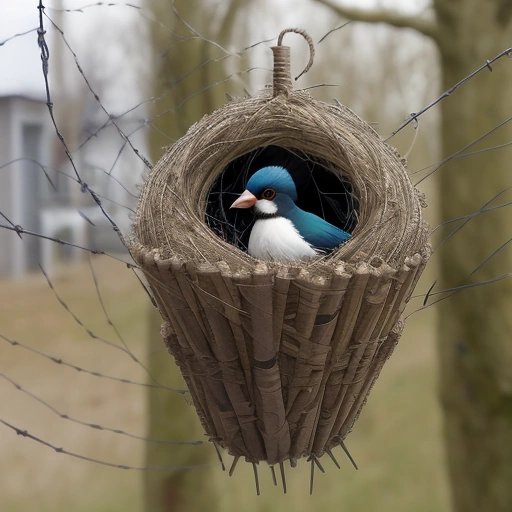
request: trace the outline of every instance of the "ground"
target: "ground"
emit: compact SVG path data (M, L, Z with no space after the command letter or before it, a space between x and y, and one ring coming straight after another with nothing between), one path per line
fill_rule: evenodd
M440 412L437 399L434 331L435 310L428 310L412 316L396 351L384 369L359 420L347 442L360 467L359 471L354 471L339 450L336 454L343 467L338 471L328 459L321 460L328 474L316 473L315 495L309 498L309 466L305 463L288 472L288 493L285 497L271 485L270 472L260 469L262 496L255 497L252 469L240 463L232 479L216 467L197 470L199 479L213 477L219 488L219 509L224 512L276 510L286 505L297 512L313 510L331 510L395 512L447 512L450 507L441 439ZM86 327L81 327L55 298L43 276L37 273L21 281L0 281L0 334L84 368L141 382L147 378L144 370L125 353L89 336L86 329L119 345L120 341L108 323L100 305L88 262L64 268L52 281L58 293ZM105 467L57 453L0 425L0 509L8 511L136 512L142 508L142 481L140 472ZM144 435L145 388L88 375L52 362L19 346L12 346L0 338L0 372L63 413L80 420ZM102 460L135 466L143 465L144 442L131 438L83 426L61 418L2 378L0 384L0 417L59 447ZM138 281L124 265L106 257L94 257L92 261L106 309L129 347L142 361L145 357L146 313L151 306ZM181 414L192 413L184 399ZM161 357L168 357L163 345Z

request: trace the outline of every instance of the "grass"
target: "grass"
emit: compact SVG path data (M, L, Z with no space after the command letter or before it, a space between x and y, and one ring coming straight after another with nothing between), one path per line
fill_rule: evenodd
M18 438L14 433L3 428L0 440L2 455L0 509L11 511L83 511L141 510L141 482L139 474L95 465L56 453L27 439ZM3 282L0 288L0 302L4 305L0 314L0 333L79 366L104 373L141 381L145 380L145 372L124 353L93 339L72 318L56 300L42 275L35 275L19 282ZM144 388L93 377L56 364L21 348L0 343L1 371L64 413L82 420L144 434ZM142 466L144 443L118 435L81 426L59 417L6 382L0 384L1 417L56 445L78 453L105 460ZM144 357L144 344L146 300L136 281L122 265L107 259L97 258L94 262L103 298L114 322L118 325L131 349L140 357ZM57 291L75 313L94 333L119 343L102 312L88 265L69 266L53 281Z
M243 510L260 511L290 509L296 512L319 510L418 512L449 511L448 491L441 439L440 411L437 402L434 327L434 311L428 310L411 318L401 341L373 390L369 401L347 442L360 467L360 471L354 471L339 450L337 457L342 464L341 472L327 459L322 460L327 474L316 472L314 496L309 496L309 465L303 463L296 469L287 471L288 494L284 496L272 486L269 472L260 467L262 496L255 497L252 468L240 462L231 480L215 466L209 470L198 470L198 483L203 478L213 478L218 492L218 509L227 512ZM141 472L115 469L71 458L18 436L8 428L0 427L1 460L0 509L8 511L136 512L142 509L142 481ZM145 371L123 352L91 338L58 302L41 275L33 275L22 281L3 281L0 287L0 333L83 367L138 381L146 380ZM64 413L82 420L141 434L145 427L144 388L94 377L66 368L18 347L13 347L0 340L1 372ZM59 417L3 379L0 385L0 417L54 444L75 452L115 463L138 466L144 464L144 442L82 426ZM136 279L121 264L103 257L93 260L106 308L131 350L141 359L145 358L146 317L148 301ZM77 316L96 334L120 344L101 309L88 264L66 267L53 281L57 291ZM193 413L184 400L177 416ZM162 345L162 357L168 357Z

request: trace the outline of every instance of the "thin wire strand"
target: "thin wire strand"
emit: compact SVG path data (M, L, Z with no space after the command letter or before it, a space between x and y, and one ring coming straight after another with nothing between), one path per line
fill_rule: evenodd
M486 70L492 71L492 64L504 57L512 57L512 47L511 47L504 50L491 59L486 60L486 62L474 70L451 87L430 103L421 109L416 113L411 113L405 121L384 140L387 141L396 135L413 121L417 121L419 117L445 99L452 95L455 91L468 83L476 76L483 71Z
M189 470L199 468L205 468L210 466L206 464L177 465L159 466L135 466L119 464L104 460L91 457L68 450L51 443L31 433L27 430L16 426L8 421L0 418L0 423L13 431L18 435L31 440L53 450L57 453L64 454L74 458L104 466L120 469L145 472L146 471L160 471L169 472Z
M151 373L147 367L133 353L128 346L124 338L115 324L112 320L108 312L100 290L100 286L98 281L90 255L88 258L88 263L95 289L97 298L99 302L105 319L107 323L113 330L127 352L130 356L145 372L155 384L160 384Z
M137 268L137 266L130 262L126 261L119 257L104 251L90 248L51 236L46 235L29 230L18 224L13 225L0 224L0 229L4 229L15 232L18 236L23 235L33 236L36 237L80 250L96 255L103 255L124 264L129 267Z
M45 15L43 1L39 0L38 6L39 16L39 26L37 31L38 37L38 43L41 53L41 62L46 94L46 102L49 114L57 136L61 143L67 158L73 170L83 193L87 192L100 209L105 217L109 222L112 228L119 238L122 244L126 246L124 238L118 226L102 205L102 203L98 196L82 179L75 164L68 146L59 128L54 114L53 103L51 97L48 74L49 74L49 61L50 55L47 43L45 39L46 32L44 22Z
M23 32L17 33L13 35L8 37L0 42L0 47L5 45L8 42L15 39L29 34L37 31L39 27L35 27L33 28Z
M0 377L11 384L16 390L37 402L60 418L95 430L108 432L153 444L176 445L184 445L199 446L205 443L200 440L195 440L187 441L151 438L131 433L118 428L113 428L75 418L71 415L62 413L59 409L45 401L39 396L23 387L13 379L0 371Z
M120 383L158 390L168 391L182 395L186 395L190 392L186 389L173 388L169 386L144 382L139 382L123 377L114 376L102 373L98 371L85 368L69 362L59 356L55 356L35 348L18 340L14 340L0 333L0 339L13 347L18 347L37 355L52 363L69 368L79 373L86 374L93 377L113 381Z
M42 266L40 264L39 268L46 280L47 284L55 298L60 305L79 327L92 339L115 349L121 351L130 357L136 363L138 360L130 351L127 347L119 345L96 334L80 319L63 299L57 291L52 281Z

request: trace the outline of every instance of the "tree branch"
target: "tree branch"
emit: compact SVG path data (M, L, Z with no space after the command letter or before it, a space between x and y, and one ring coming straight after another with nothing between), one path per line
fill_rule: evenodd
M410 28L437 41L437 26L435 22L419 17L403 15L398 12L386 9L362 9L349 7L341 5L335 1L329 0L315 0L319 3L328 7L341 16L350 20L359 21L369 23L384 23L399 28Z

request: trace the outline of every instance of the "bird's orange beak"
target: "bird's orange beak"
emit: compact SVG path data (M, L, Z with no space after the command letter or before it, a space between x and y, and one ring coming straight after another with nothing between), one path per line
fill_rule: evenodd
M257 198L252 193L246 190L231 204L230 208L249 208L253 206L257 202Z

